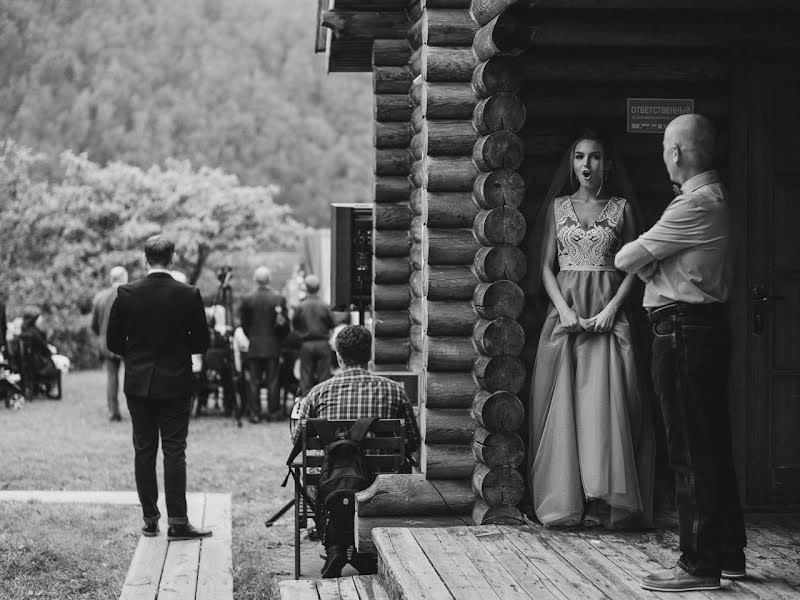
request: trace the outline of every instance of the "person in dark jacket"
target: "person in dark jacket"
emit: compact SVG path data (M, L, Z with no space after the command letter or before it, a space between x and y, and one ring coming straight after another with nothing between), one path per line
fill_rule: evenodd
M106 340L109 351L122 356L125 362L124 391L132 421L135 456L135 477L144 518L143 536L153 537L158 535L160 514L157 505L158 489L156 473L156 459L160 435L164 458L164 486L169 527L167 536L170 541L195 539L210 536L212 532L195 529L188 521L186 499L186 465L185 454L191 405L192 377L191 355L205 352L210 342L202 297L195 287L175 281L169 271L174 252L174 243L164 236L156 235L145 241L145 256L149 271L145 278L119 287L109 317Z
M57 377L58 370L52 358L53 353L48 345L46 333L41 326L42 320L42 310L37 306L27 306L23 311L22 323L18 338L28 349L32 363L29 367L35 380L41 382L49 382Z
M243 297L240 312L240 324L249 341L249 348L247 358L247 370L249 381L249 401L250 422L257 423L261 420L260 383L263 376L268 390L268 409L267 420L281 418L279 367L281 345L289 329L288 313L285 298L269 287L271 274L267 267L261 266L255 270L254 277L257 288L249 294Z
M302 342L300 350L301 371L300 386L302 395L306 395L315 385L328 379L331 374L331 351L329 339L334 325L333 315L328 304L319 298L320 281L316 275L308 275L305 279L307 295L300 303L293 316L293 326Z

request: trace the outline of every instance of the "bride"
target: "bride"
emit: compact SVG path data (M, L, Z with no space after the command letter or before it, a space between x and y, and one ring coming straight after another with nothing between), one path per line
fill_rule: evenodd
M550 299L537 350L530 400L530 442L529 479L536 516L545 525L603 525L610 527L650 524L652 516L652 489L654 449L652 422L639 386L633 336L625 305L636 278L614 269L614 255L623 244L636 238L637 225L632 205L624 198L612 195L608 179L611 163L607 144L595 134L588 131L573 143L560 176L556 178L547 199L543 218L541 284Z

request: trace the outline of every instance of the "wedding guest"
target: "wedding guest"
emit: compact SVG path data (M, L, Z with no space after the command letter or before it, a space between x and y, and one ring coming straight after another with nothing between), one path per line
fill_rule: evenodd
M293 318L293 326L298 335L301 342L299 354L301 367L300 382L301 394L305 395L317 384L328 379L331 374L332 353L330 347L330 338L334 323L333 315L329 305L318 296L320 285L319 277L312 274L305 277L305 286L307 293L296 309Z
M289 323L285 298L270 287L271 274L267 266L259 266L254 273L256 288L251 293L243 297L240 310L240 323L243 331L249 342L246 364L249 381L249 396L248 401L250 414L249 421L257 424L261 419L260 385L262 378L266 381L268 410L267 421L283 417L280 401L279 361L282 343L289 330Z
M128 282L128 272L123 266L116 266L111 269L109 276L111 286L97 293L93 300L91 329L97 337L100 355L106 375L106 395L110 421L115 422L121 421L118 398L119 384L119 372L122 362L121 357L109 351L106 342L106 337L110 312L117 293L117 288Z
M156 461L160 436L164 460L164 487L169 526L167 536L170 541L198 539L210 536L212 532L197 529L188 521L186 499L186 460L185 455L192 400L192 374L191 355L205 352L209 344L209 336L202 297L195 287L176 281L169 272L174 253L174 243L163 235L155 235L146 240L144 249L148 272L145 278L119 287L110 312L107 333L107 346L110 351L123 357L125 364L124 390L132 423L135 454L135 478L144 518L143 536L153 537L158 535L160 514L157 504L158 492Z
M635 238L636 222L632 204L614 193L609 146L594 132L585 132L573 144L555 178L545 202L540 271L541 283L549 299L546 318L540 335L530 395L530 439L529 480L536 517L546 526L598 526L616 527L648 524L652 517L652 492L654 453L654 440L650 414L638 381L634 338L625 302L635 282L635 275L626 275L614 267L614 255L624 242Z
M647 282L643 301L653 327L652 375L664 419L670 465L676 472L676 491L681 555L675 568L644 577L643 588L662 592L719 589L720 576L733 579L746 576L744 549L746 538L733 464L727 388L730 338L725 306L730 294L732 274L731 218L725 187L714 168L715 132L710 120L700 115L690 114L678 117L666 127L663 140L663 160L670 178L682 192L670 203L655 226L622 248L615 259L617 267L629 273L636 273Z

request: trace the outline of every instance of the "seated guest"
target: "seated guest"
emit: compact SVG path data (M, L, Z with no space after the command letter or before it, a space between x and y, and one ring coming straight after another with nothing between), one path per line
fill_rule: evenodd
M312 388L305 398L300 414L301 425L308 419L317 418L332 420L355 420L362 417L376 417L382 419L404 419L406 424L406 449L410 454L420 446L420 434L411 404L401 384L366 370L371 355L372 337L368 329L360 325L346 326L337 336L335 342L337 357L342 369L336 375ZM342 568L348 563L347 550L350 545L330 544L326 546L327 557L321 573L324 578L340 577ZM362 554L355 554L349 562L363 575L375 569L375 558ZM295 444L300 437L302 427L298 427L293 434Z
M19 340L29 348L32 362L31 368L34 376L40 380L51 380L57 376L58 370L52 358L53 353L47 342L46 334L43 328L44 319L40 309L36 306L29 306L24 309Z

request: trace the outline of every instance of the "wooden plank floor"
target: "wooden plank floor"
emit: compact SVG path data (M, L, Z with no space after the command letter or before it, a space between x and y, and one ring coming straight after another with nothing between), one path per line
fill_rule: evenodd
M357 576L337 579L317 580L288 580L279 582L280 600L389 600L389 597L376 576Z
M141 537L138 544L121 592L120 600L204 600L233 600L233 588L231 540L231 502L229 494L187 494L188 517L191 523L199 527L211 529L214 536L201 540L167 542L166 523L162 523L160 536L151 538Z
M379 553L381 580L392 600L570 600L574 599L611 600L669 599L710 600L722 597L734 600L800 600L800 517L772 516L748 516L747 578L736 582L724 580L722 591L669 594L642 590L638 581L650 572L674 566L678 556L678 534L673 528L640 533L618 532L590 529L574 530L549 530L539 527L482 526L426 529L408 528L378 528L373 533ZM347 598L351 596L324 596L312 582L299 582L307 587L306 595L280 596L300 600Z

